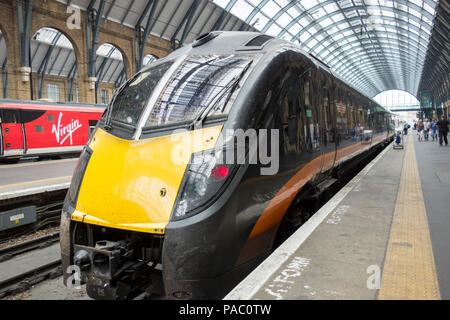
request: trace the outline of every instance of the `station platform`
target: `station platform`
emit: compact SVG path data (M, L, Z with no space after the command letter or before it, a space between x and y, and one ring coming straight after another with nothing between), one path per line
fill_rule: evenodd
M394 149L392 143L387 147L313 216L226 296L226 300L245 299L287 300L312 299L364 300L389 299L450 299L450 214L450 147L440 147L437 142L418 142L415 132L411 130L405 137L405 149Z
M46 161L30 162L18 164L9 164L0 166L0 201L24 196L65 189L69 187L74 169L78 159L70 159Z

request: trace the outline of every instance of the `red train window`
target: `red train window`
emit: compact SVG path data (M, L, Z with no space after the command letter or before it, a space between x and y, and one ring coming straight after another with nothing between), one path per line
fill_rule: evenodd
M48 122L54 122L54 115L50 114L47 114L46 117Z
M35 128L35 132L44 132L44 129L42 125L36 125Z

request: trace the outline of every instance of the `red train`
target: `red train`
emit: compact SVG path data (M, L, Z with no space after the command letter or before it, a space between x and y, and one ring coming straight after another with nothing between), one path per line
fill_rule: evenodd
M9 100L0 100L0 160L17 161L22 157L30 155L34 156L57 155L79 152L87 141L90 133L95 127L105 109L106 105L98 105L59 103L46 103L31 101Z

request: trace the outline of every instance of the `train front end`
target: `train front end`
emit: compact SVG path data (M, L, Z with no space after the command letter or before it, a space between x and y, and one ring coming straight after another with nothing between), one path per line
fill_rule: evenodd
M170 298L212 298L226 287L225 277L233 267L239 254L239 247L233 238L234 218L229 216L224 208L233 188L239 181L239 166L225 163L222 158L225 143L221 134L227 123L230 110L255 62L251 56L222 53L218 54L197 53L184 48L154 63L131 78L117 92L83 151L76 167L63 209L61 221L61 248L65 286L85 283L89 296L96 299L130 299L143 292L163 294Z

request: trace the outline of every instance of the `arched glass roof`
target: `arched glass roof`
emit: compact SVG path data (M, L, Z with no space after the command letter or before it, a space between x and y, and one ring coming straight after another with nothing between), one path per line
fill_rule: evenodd
M370 97L389 89L397 89L416 94L419 83L431 33L437 0L296 0L211 0L226 11L238 17L251 26L263 32L295 43L328 64L336 73Z

